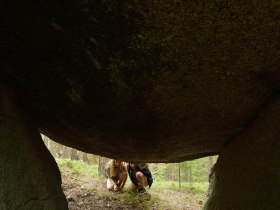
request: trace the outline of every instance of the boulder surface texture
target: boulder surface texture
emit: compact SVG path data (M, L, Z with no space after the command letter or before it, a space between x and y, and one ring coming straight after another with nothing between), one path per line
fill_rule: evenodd
M0 79L15 91L20 105L40 131L58 142L87 152L124 160L138 160L150 162L174 162L192 159L220 153L223 147L250 124L267 103L278 93L280 76L279 69L279 1L240 1L187 1L183 0L133 1L102 0L38 1L5 1L1 3L1 60Z

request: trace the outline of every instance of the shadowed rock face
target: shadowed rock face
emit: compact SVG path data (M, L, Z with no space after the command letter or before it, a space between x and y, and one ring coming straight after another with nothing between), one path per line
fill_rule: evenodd
M148 2L149 1L86 0L50 1L5 1L0 3L1 25L2 31L0 35L1 53L0 80L14 90L21 108L26 112L32 122L43 133L60 143L88 152L123 160L138 160L150 162L172 162L192 159L218 153L230 142L253 123L256 117L279 92L280 75L279 70L279 27L279 1L188 1L180 0L172 1L164 0Z
M204 207L205 210L242 209L246 210L249 209L260 210L267 209L276 210L280 208L280 204L278 199L280 195L280 143L279 139L280 133L280 99L279 97L265 107L248 129L244 130L220 155L217 162L212 176L208 193L208 200Z

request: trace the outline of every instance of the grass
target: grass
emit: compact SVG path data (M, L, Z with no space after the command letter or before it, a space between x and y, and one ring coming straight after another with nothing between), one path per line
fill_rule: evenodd
M139 197L140 196L136 196L134 195L136 194L131 191L125 191L124 194L129 204L132 204L134 206L138 206L140 203L144 210L145 209L149 209L149 202L152 198L150 194L145 194ZM154 203L156 199L154 197L153 199Z
M202 193L207 191L208 187L208 182L194 182L190 183L184 182L181 183L181 187L179 189L179 185L178 182L170 181L164 181L160 180L162 181L154 182L153 187L155 188L165 190L163 189L183 190L187 189L191 190L196 193Z
M98 177L98 165L90 165L82 161L67 159L56 159L56 161L58 165L59 168L63 168L63 167L71 169L73 172L79 175L86 177Z

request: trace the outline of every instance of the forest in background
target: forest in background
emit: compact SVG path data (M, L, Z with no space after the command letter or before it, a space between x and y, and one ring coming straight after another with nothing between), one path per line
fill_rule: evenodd
M196 160L177 163L150 163L149 167L151 170L153 175L154 181L160 183L163 181L168 182L168 185L178 186L180 188L182 185L190 183L208 183L208 177L211 171L211 169L217 160L217 156L209 156L211 157L201 158ZM109 159L108 158L90 154L59 144L53 141L46 136L42 135L43 140L46 146L55 158L68 159L82 161L90 165L97 165L98 175L103 177L104 173L104 167L106 163Z

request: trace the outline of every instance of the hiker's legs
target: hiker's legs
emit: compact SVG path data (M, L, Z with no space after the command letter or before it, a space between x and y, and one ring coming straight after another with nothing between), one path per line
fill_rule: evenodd
M107 190L108 190L112 191L114 188L114 184L109 180L111 179L107 179Z
M147 178L142 172L138 171L136 174L136 178L138 181L138 185L139 185L138 189L143 188L143 189L147 186L148 186Z
M143 188L141 189L145 189L146 186L148 186L147 178L142 172L138 171L136 174L136 178L138 183L138 186L137 186L133 183L131 183L131 187L132 191L136 192L137 190Z

